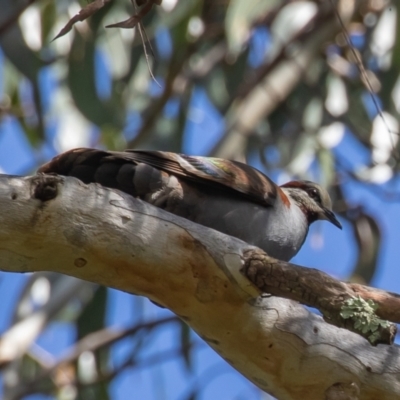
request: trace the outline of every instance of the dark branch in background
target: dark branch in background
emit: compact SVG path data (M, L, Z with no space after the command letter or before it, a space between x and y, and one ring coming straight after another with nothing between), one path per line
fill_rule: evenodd
M179 51L175 52L171 59L167 77L165 78L164 89L162 93L148 108L145 115L143 115L143 122L137 134L132 141L129 142L129 147L135 148L139 147L141 143L146 137L149 132L157 121L157 117L162 111L174 92L174 84L176 80L186 63L187 58L195 51L195 47L193 44L184 49L179 49Z
M34 393L42 391L44 382L51 377L56 375L57 371L63 368L68 364L74 363L79 358L81 354L87 351L93 352L105 347L110 346L126 337L134 335L141 331L149 332L154 329L162 325L173 323L183 323L176 315L162 319L143 323L126 329L114 330L107 328L89 334L76 343L53 365L48 368L44 368L41 374L25 384L21 388L21 392L15 393L15 398L19 398ZM100 378L93 382L87 385L77 382L69 382L67 383L82 386L86 386L110 380L127 367L133 367L139 364L142 366L147 366L164 360L165 356L161 357L158 353L150 359L147 358L144 362L138 361L133 358L138 355L135 353L117 367L104 374L100 374ZM174 350L175 358L177 352Z
M254 132L261 122L270 115L277 108L279 104L285 101L299 83L306 70L308 65L331 35L338 30L333 11L329 3L322 3L317 13L310 21L313 27L312 33L301 30L297 34L297 41L300 45L297 51L277 54L283 58L272 69L270 65L265 65L259 69L260 76L256 76L254 81L250 83L249 88L243 87L241 91L247 94L228 111L229 116L224 133L209 154L225 158L244 157L243 150L250 137L254 136ZM352 16L345 12L344 16L347 20ZM275 63L277 59L272 59L269 64ZM293 44L295 39L292 38L289 43ZM275 83L282 80L282 85Z
M175 348L160 352L154 355L149 356L142 360L135 360L135 355L131 355L117 367L111 368L106 373L100 373L98 379L88 383L84 383L76 379L71 382L68 382L68 385L73 385L79 388L89 387L104 382L108 382L124 371L128 368L140 367L141 369L154 367L154 366L177 359L182 355L181 348ZM186 346L188 350L192 350L202 345L206 346L206 344L201 342L197 343L189 344Z
M254 74L241 85L238 90L238 97L241 99L245 98L275 67L279 65L280 62L288 58L288 54L291 54L290 49L297 43L304 43L309 37L313 35L316 26L321 26L328 22L332 17L331 13L324 13L321 9L319 12L302 28L285 44L272 60L263 64L254 71ZM274 11L274 17L285 5L281 5ZM254 27L262 25L260 21L255 21ZM262 23L267 23L271 21L265 19Z
M111 381L122 372L129 368L149 368L167 362L171 360L175 360L182 355L182 347L178 348L167 350L148 357L142 360L136 360L133 353L117 366L109 369L105 372L98 372L98 377L92 381L88 382L83 382L77 379L76 378L76 374L70 379L66 378L64 382L55 384L56 388L60 389L64 386L73 386L79 389L86 388L102 383ZM29 384L22 388L23 389L14 396L13 399L19 399L32 394L44 392L43 388L44 384L43 380L34 380ZM186 346L188 351L205 345L207 344L200 342L198 343L191 343ZM50 393L51 389L47 392Z
M211 72L216 65L223 60L227 53L227 45L225 40L221 40L205 53L201 59L188 65L185 61L195 50L193 46L188 49L188 56L174 62L174 57L172 57L170 65L162 94L151 104L149 109L144 116L144 120L138 132L135 136L128 144L128 148L135 148L141 145L154 125L159 114L163 111L164 107L170 98L174 95L180 96L188 85L199 79L201 79Z
M397 329L396 324L387 322L389 321L400 323L400 295L395 294L357 284L347 283L339 281L319 270L299 266L269 257L263 251L251 249L244 254L244 266L241 272L262 292L296 301L310 307L317 308L322 314L325 320L334 325L354 332L364 337L373 345L381 344L393 344Z
M0 36L2 35L16 23L21 15L29 6L35 2L35 0L27 0L25 4L5 21L0 25Z

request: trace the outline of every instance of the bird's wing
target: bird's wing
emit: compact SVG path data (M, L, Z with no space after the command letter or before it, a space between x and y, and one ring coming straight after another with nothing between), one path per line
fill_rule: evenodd
M206 185L219 186L238 192L253 201L265 205L273 205L279 189L268 177L256 169L240 162L210 157L191 156L169 152L155 151L127 150L123 152L113 153L111 154L135 161L137 163L144 163L172 174L186 179L198 184Z
M266 176L259 171L243 163L218 158L191 156L169 152L155 151L129 150L122 152L117 152L83 148L79 148L60 154L44 165L39 168L38 172L75 176L86 183L97 182L110 187L119 187L115 177L121 166L127 163L137 164L143 163L199 185L210 186L235 192L254 202L266 206L272 206L281 189Z

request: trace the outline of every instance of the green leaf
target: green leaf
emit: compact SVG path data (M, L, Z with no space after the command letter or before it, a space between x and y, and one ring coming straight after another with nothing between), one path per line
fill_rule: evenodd
M181 322L180 327L180 336L181 354L185 362L185 364L188 370L191 371L193 366L192 353L190 348L191 340L191 330L187 324L183 322Z
M84 39L81 35L75 35L69 58L68 84L73 98L76 105L83 115L99 127L111 127L116 131L120 131L124 124L125 120L125 109L122 104L122 95L113 91L110 99L103 100L98 97L96 89L95 76L95 52L96 48L94 40L88 38Z
M381 231L376 219L362 210L358 210L357 214L353 219L354 238L355 237L358 249L358 259L353 274L353 279L357 281L363 281L368 284L372 279L375 273L378 264L377 260L380 253L382 237Z

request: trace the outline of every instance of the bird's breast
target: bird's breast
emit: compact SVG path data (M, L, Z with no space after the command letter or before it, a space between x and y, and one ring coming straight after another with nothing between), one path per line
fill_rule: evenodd
M259 247L272 257L287 261L291 259L299 250L303 244L308 231L308 224L304 215L298 207L293 205L289 207L285 204L279 202L276 206L265 207L243 199L239 197L231 197L227 195L210 194L204 195L197 193L190 204L186 204L185 211L181 215L196 222L240 239L252 245ZM189 196L183 196L184 199L189 200Z

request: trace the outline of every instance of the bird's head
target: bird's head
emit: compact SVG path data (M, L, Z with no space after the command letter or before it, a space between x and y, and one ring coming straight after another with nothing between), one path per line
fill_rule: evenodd
M306 216L309 224L317 220L327 220L342 230L342 226L332 211L332 203L327 190L315 183L310 181L291 181L281 186L282 190L300 207Z

